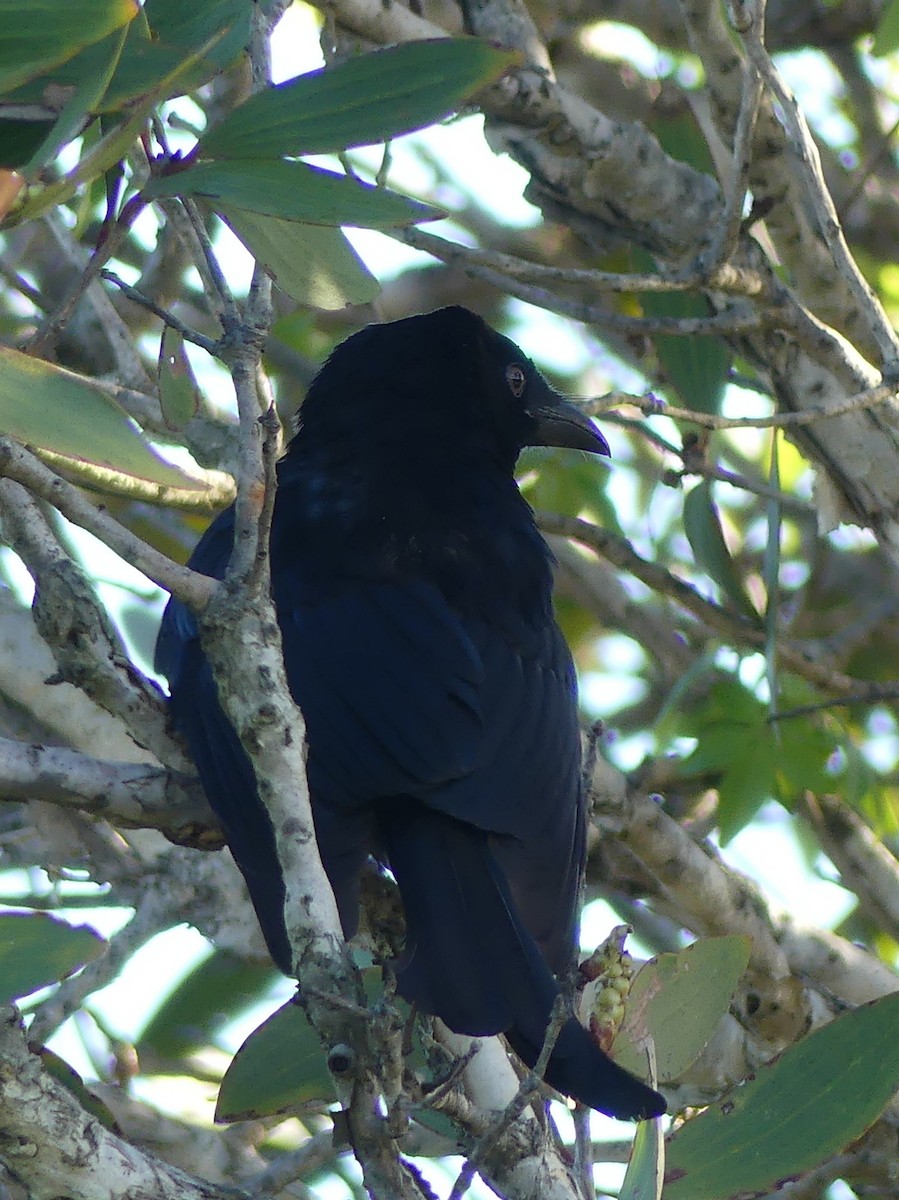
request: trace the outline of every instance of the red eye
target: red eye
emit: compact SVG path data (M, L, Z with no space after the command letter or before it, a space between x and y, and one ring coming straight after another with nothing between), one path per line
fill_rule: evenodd
M517 398L521 397L525 389L527 378L524 368L519 363L512 363L507 366L505 372L506 380L513 395Z

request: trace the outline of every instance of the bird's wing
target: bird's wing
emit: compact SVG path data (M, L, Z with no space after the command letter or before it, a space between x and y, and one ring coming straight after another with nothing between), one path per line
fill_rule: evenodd
M577 794L578 732L573 697L573 676L570 655L558 630L552 622L517 645L502 630L455 614L437 589L421 581L395 583L355 581L337 587L315 604L291 604L295 589L284 587L279 609L287 673L292 691L306 719L315 790L326 802L338 805L404 794L490 833L530 839L559 817L553 796Z
M554 622L514 642L504 631L479 620L459 618L436 589L425 583L354 582L312 604L279 607L288 677L307 724L310 788L324 821L318 837L324 854L329 843L324 818L338 830L344 817L381 799L404 796L486 833L522 919L554 971L566 968L574 937L578 883L585 849L580 780L580 741L573 695L573 669L567 647Z

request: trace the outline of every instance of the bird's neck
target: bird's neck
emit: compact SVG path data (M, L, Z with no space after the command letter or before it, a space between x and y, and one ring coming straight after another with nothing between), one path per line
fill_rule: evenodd
M307 570L331 578L420 579L435 584L458 610L487 619L522 621L529 625L545 623L551 616L552 555L536 528L532 511L509 474L488 463L466 464L440 456L396 464L392 469L367 462L363 471L346 462L326 464L317 456L291 453L281 464L273 537L288 537L293 547L306 546Z

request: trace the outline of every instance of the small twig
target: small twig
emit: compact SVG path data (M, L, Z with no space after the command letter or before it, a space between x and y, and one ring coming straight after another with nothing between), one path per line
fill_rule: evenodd
M592 548L610 562L634 575L654 591L670 596L679 604L710 628L736 643L763 649L767 637L763 628L703 597L690 585L663 568L639 555L627 539L581 519L539 511L535 514L539 527L545 532L564 536ZM778 646L778 655L783 666L825 690L833 692L853 693L859 690L859 681L821 663L811 660L793 645L783 643Z
M740 106L734 137L731 162L732 176L724 188L725 204L721 218L716 227L709 247L698 259L696 271L706 279L723 275L723 268L736 249L741 229L744 203L748 188L748 180L752 159L753 143L763 89L758 71L751 64L745 63Z
M842 696L804 705L773 713L769 716L768 721L773 723L805 716L837 707L851 707L857 705L870 705L899 698L899 683L873 683L860 691Z
M155 935L183 918L183 912L188 911L193 896L183 884L178 889L173 881L167 880L165 886L147 886L130 922L109 941L105 953L88 963L78 975L64 980L53 994L36 1009L28 1031L29 1044L43 1045L53 1032L82 1005L87 996L108 984L137 949Z
M43 357L45 353L54 343L70 319L78 303L101 270L121 245L142 205L130 204L123 209L118 221L114 224L102 245L96 248L76 284L55 311L41 324L28 344L28 352L37 357Z
M675 420L683 420L714 430L749 428L792 428L810 425L816 422L870 409L897 398L897 384L893 383L882 383L857 393L832 406L808 408L796 413L776 413L766 417L729 418L667 404L656 395L632 396L615 392L590 402L587 408L591 415L600 415L622 404L632 405L648 416L665 416Z
M334 1136L332 1130L325 1130L312 1136L295 1150L279 1154L266 1169L248 1180L243 1180L242 1185L255 1200L261 1200L265 1197L276 1195L290 1187L291 1194L298 1194L301 1200L313 1200L315 1194L303 1184L302 1179L320 1173L337 1155L334 1145Z
M510 279L526 282L583 286L598 291L613 293L677 293L701 287L712 287L717 291L747 297L758 296L768 285L757 273L725 263L717 263L707 269L651 273L620 273L581 268L565 268L536 263L505 253L460 245L416 227L392 231L392 235L409 246L466 269L475 266L493 269Z
M573 1121L575 1133L574 1152L574 1170L577 1183L585 1200L595 1200L595 1187L593 1174L594 1158L594 1149L590 1129L590 1109L578 1102L573 1113Z
M429 245L419 244L417 248L425 250L441 260L458 265L470 275L483 280L522 300L580 321L628 334L666 334L678 336L694 336L759 329L763 322L761 314L748 306L735 304L730 308L706 317L629 317L614 312L603 306L562 296L545 288L529 284L477 259L466 248L426 234L431 239ZM410 245L424 242L420 231L386 231ZM681 291L694 286L710 286L707 280L700 281L697 277L689 280L682 286L660 288L652 290ZM483 251L478 255L483 261Z
M219 342L205 336L183 322L167 309L159 305L143 293L128 284L112 271L104 269L99 273L101 278L115 285L127 298L161 318L164 323L183 335L185 339L199 346L213 356L217 356L219 349Z
M517 1120L542 1082L548 1062L563 1027L571 1015L567 999L561 993L555 1001L539 1056L532 1069L526 1073L516 1094L496 1120L478 1142L459 1173L447 1200L461 1200L470 1186L478 1167L485 1161L486 1157L509 1127Z
M673 481L692 475L728 484L736 489L748 492L766 499L774 500L795 515L814 519L816 514L813 506L768 484L728 470L718 466L700 463L691 461L682 471L672 472ZM668 475L664 482L668 482Z

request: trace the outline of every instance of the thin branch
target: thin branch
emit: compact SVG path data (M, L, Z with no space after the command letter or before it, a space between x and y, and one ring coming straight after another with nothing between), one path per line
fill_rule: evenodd
M731 418L670 405L656 395L634 396L623 393L611 393L590 402L587 407L591 415L600 415L623 404L632 405L648 416L665 416L675 420L684 420L708 429L721 430L748 428L795 428L811 425L816 422L872 409L897 398L897 386L894 382L879 384L854 394L831 406L807 408L800 412L776 413L766 417L751 417Z
M762 94L762 82L757 70L745 63L739 113L734 136L731 162L732 176L724 188L725 200L724 211L714 230L708 251L700 255L697 269L711 278L722 274L724 266L737 250L742 223L744 202L747 193L752 156L752 148Z
M129 923L110 939L103 954L87 963L79 973L63 980L53 993L35 1009L28 1033L30 1045L41 1046L71 1016L82 1007L87 996L108 985L119 973L124 965L138 949L159 933L182 920L185 912L190 910L193 894L192 889L183 883L177 885L167 877L165 887L146 886Z
M463 267L480 266L499 272L511 279L526 282L583 286L595 290L613 293L662 293L681 292L703 286L713 287L717 291L748 297L758 296L768 286L759 274L725 263L712 264L709 268L687 272L657 273L619 273L577 268L565 268L536 263L502 252L465 246L412 226L391 232L397 239L414 248L433 255L442 261Z
M75 1095L45 1070L40 1057L30 1049L17 1011L10 1007L0 1010L0 1060L5 1065L0 1075L0 1121L5 1145L28 1149L14 1156L16 1174L32 1196L65 1196L73 1200L120 1200L124 1196L143 1196L161 1200L234 1200L233 1190L190 1175L141 1149L109 1130L101 1120L87 1112Z
M817 796L807 791L801 803L801 810L814 829L824 851L839 871L843 886L858 897L863 908L894 941L899 935L899 862L870 827L840 797L828 795Z
M653 590L671 597L708 627L735 643L762 649L766 643L766 634L762 628L703 597L690 585L663 568L642 558L625 538L580 519L540 511L535 514L539 526L545 532L570 538L593 549L615 565L629 572ZM853 693L859 690L860 682L822 663L809 659L796 647L781 642L777 648L780 661L783 666L820 687L831 692Z
M196 611L203 609L218 589L216 581L175 563L128 530L101 507L96 506L86 499L78 489L51 471L33 454L7 436L0 436L0 476L15 480L29 491L52 505L69 520L93 534L133 566Z
M482 1137L468 1157L452 1188L448 1200L461 1200L471 1184L479 1166L484 1163L499 1140L520 1116L541 1084L551 1055L563 1027L571 1015L567 999L561 994L556 998L540 1052L534 1065L521 1082L516 1094Z
M105 269L100 272L101 278L114 285L127 297L135 303L157 316L167 325L182 334L184 338L215 356L219 353L219 342L205 336L183 322L167 309L157 303L137 289L129 285L114 272Z
M131 663L119 636L88 577L60 545L41 508L22 485L6 478L0 481L0 516L6 539L24 561L35 581L35 595L32 610L35 626L53 653L60 679L78 686L93 700L123 722L134 740L151 751L161 763L178 768L188 768L184 756L169 734L161 694Z
M388 233L412 246L419 241L419 247L442 261L458 266L473 277L481 279L524 301L585 323L627 334L666 334L678 336L693 336L760 329L763 323L761 314L754 309L738 304L707 317L680 317L658 316L631 317L616 313L603 306L562 296L545 288L523 282L494 267L475 260L466 248L433 236L426 247L421 231L396 230ZM681 286L659 290L685 290Z

